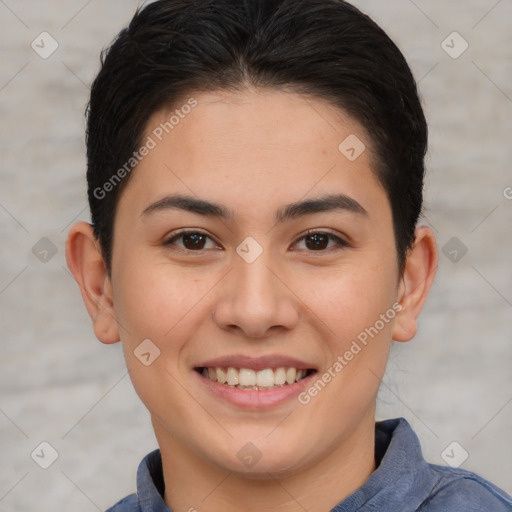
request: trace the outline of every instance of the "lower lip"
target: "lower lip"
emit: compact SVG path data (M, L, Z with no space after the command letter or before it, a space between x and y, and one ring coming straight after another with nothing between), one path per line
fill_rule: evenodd
M263 409L279 405L296 397L309 386L312 379L317 372L314 372L306 377L297 382L272 389L264 390L244 390L214 381L194 370L195 373L210 392L228 402L239 407L255 410Z

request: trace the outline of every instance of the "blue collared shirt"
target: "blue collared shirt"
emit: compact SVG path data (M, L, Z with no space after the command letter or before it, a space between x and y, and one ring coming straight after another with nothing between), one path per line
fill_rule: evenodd
M512 512L512 497L485 479L469 471L427 463L423 458L418 438L407 421L403 417L376 422L375 454L378 467L362 486L333 508L330 512L466 512ZM163 501L164 484L160 451L156 450L146 456L140 464L137 473L137 494L131 494L105 512L172 512Z

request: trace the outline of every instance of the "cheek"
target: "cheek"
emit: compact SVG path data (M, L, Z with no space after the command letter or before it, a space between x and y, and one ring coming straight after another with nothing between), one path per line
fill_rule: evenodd
M324 285L314 296L315 302L311 307L322 321L316 324L329 326L324 336L327 353L327 366L317 378L326 384L314 381L303 397L304 403L310 402L316 417L322 418L322 423L317 425L319 429L328 429L343 434L340 424L344 422L351 423L354 428L374 401L378 390L381 378L385 370L391 344L392 328L396 312L394 308L396 290L393 281L395 275L391 272L387 274L390 278L378 268L364 272L345 272L336 279L332 276L328 285Z
M346 341L374 323L391 308L396 297L397 289L394 272L392 268L387 269L383 264L365 265L355 263L327 273L317 273L316 277L302 275L297 290L297 294L314 313L332 331L325 336L332 339L334 335L342 347ZM384 332L390 327L386 324Z
M125 359L135 391L148 410L158 413L168 407L162 400L162 389L172 390L169 396L179 395L181 388L174 375L184 340L188 339L194 328L192 324L195 305L203 293L190 284L194 279L164 264L126 258L118 268L115 285L115 307L122 334L122 345ZM185 414L184 401L173 400L173 410L178 414ZM144 363L142 353L150 353L148 366ZM140 345L147 338L156 346L158 351L151 345ZM138 348L144 346L144 351Z
M141 260L125 260L116 277L114 299L117 318L125 335L123 341L133 344L145 338L153 339L160 345L164 337L179 321L191 307L190 303L196 299L197 293L186 276L164 264L150 264Z

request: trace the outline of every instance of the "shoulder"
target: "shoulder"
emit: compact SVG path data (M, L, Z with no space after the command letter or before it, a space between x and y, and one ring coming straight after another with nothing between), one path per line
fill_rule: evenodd
M453 468L433 464L429 464L430 470L437 475L438 481L428 497L419 508L418 512L439 512L443 511L458 512L468 512L473 511L484 512L488 511L497 512L512 512L512 497L504 491L482 477L470 471L459 468Z
M137 512L139 511L137 495L135 493L124 498L108 509L104 512Z
M512 496L479 475L465 469L439 465L427 462L423 456L418 438L409 423L402 417L376 423L376 458L381 460L380 468L376 469L374 483L380 497L380 505L393 502L393 507L385 510L414 510L418 512L512 512ZM388 491L383 493L383 487ZM379 510L371 508L367 510Z
M145 456L140 463L137 472L137 492L127 496L105 511L106 512L141 512L142 508L145 510L167 510L162 498L164 487L164 483L160 450L156 449Z

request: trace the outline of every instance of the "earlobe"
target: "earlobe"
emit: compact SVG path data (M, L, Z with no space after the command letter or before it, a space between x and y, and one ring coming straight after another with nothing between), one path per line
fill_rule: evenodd
M427 299L438 265L438 257L435 237L431 229L426 227L420 227L415 230L415 243L408 253L404 273L400 284L398 297L402 309L396 318L393 330L393 340L402 342L407 341L413 338L417 330L417 319Z
M120 340L119 333L113 301L113 291L102 254L91 225L85 222L78 222L72 226L69 232L66 244L66 259L68 267L79 285L80 291L86 307L93 322L93 326L96 337L103 343L114 343Z

